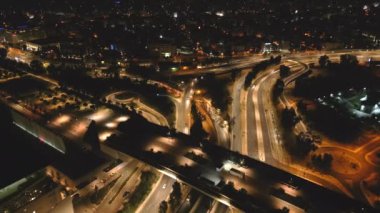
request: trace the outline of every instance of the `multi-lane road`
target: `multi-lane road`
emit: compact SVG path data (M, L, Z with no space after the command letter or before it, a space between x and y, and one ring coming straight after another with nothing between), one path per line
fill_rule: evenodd
M350 196L351 192L347 183L343 183L336 177L321 174L299 165L291 163L291 159L285 149L280 135L278 129L278 124L271 98L271 90L275 81L279 78L277 67L270 67L258 75L251 85L248 89L244 89L244 83L245 77L249 70L243 70L239 78L238 77L233 86L232 96L233 100L230 114L232 119L230 137L231 143L230 148L243 154L285 170L291 173L311 181L344 193ZM286 85L308 70L307 64L311 62L316 63L320 55L327 54L331 60L337 60L341 54L347 53L357 55L360 61L365 61L372 57L379 57L379 51L341 51L332 53L323 52L309 55L296 54L284 57L282 62L291 67L292 73L289 77L285 79ZM172 97L176 103L176 127L178 131L188 134L191 121L191 101L194 91L194 82L186 86L181 97ZM162 175L147 198L137 211L141 212L145 212L148 208L149 212L157 210L160 203L168 197L175 179ZM176 75L197 75L211 72L220 73L225 73L232 69L242 69L250 67L264 59L261 55L248 58L235 60L228 66L210 68L199 71L187 71ZM153 122L162 125L169 126L168 122L165 117L153 109L141 103L137 102L138 105L148 119ZM121 187L120 182L112 189L110 193L117 194L113 200L116 204L122 202L122 198L118 192ZM97 209L108 211L116 211L116 205L107 205L102 203ZM366 151L376 148L372 143L364 148L359 150L362 158L366 158ZM129 101L123 100L118 100L115 93L107 96L107 100L122 103L126 103ZM288 107L290 103L285 96L281 96L281 102ZM355 193L360 191L358 183L356 185ZM128 189L134 186L128 181ZM325 147L326 150L333 150L333 147ZM217 129L216 132L221 132L225 130ZM307 128L303 123L303 131ZM222 128L217 124L214 128ZM56 85L58 82L49 82ZM123 180L127 179L122 174ZM132 180L137 180L134 175ZM111 202L104 200L104 202Z
M271 98L271 90L275 82L279 77L278 67L271 67L258 75L247 90L244 89L244 83L245 77L250 69L243 69L240 75L234 83L231 96L233 98L230 115L231 119L230 146L231 150L237 151L243 154L290 172L308 180L341 192L349 196L362 197L356 193L351 190L349 185L341 181L339 177L319 173L304 166L293 163L283 144L284 143L278 129L279 126ZM328 55L331 61L338 61L341 54L351 54L356 55L361 63L365 63L370 58L378 58L380 51L347 50L340 51L292 54L283 57L283 64L290 66L292 73L290 76L284 79L285 84L290 84L298 77L307 71L309 63L317 64L318 60L321 55ZM176 75L200 75L211 72L217 73L225 73L234 68L248 68L264 58L257 56L249 58L236 60L228 66L215 67L198 71L187 71ZM283 105L290 107L293 103L285 96L281 96L280 100ZM297 126L297 131L308 131L307 126L301 121Z
M136 213L141 213L150 212L155 213L153 212L158 212L161 202L167 199L170 194L172 190L172 186L175 180L172 178L166 175L161 175L160 179L157 182L153 187L152 191L140 206L137 210Z

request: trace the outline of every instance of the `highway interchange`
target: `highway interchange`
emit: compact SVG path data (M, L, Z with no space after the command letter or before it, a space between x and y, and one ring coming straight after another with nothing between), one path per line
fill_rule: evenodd
M322 174L304 166L292 162L289 155L285 149L281 138L278 131L278 123L277 119L274 115L275 110L272 103L271 96L271 90L275 81L279 78L278 71L278 67L271 67L260 74L253 81L250 87L246 91L243 86L245 77L250 70L248 65L247 69L243 70L240 76L235 82L232 93L233 100L231 114L232 121L231 142L231 150L237 151L243 154L297 175L308 180L345 194L352 197L363 198L362 192L357 189L351 190L350 186L343 180L345 177L341 176L339 177ZM334 52L325 52L306 54L291 55L283 57L283 64L287 65L291 68L292 74L284 80L286 85L291 84L296 78L304 73L309 69L308 63L317 63L320 56L325 54L329 56L331 61L339 61L340 54L352 54L357 55L360 62L365 63L370 58L379 58L379 51L336 51ZM223 73L233 68L243 68L247 66L246 61L242 60L244 63L225 68L213 68L208 71L212 72ZM308 127L301 121L296 130L301 131L306 131ZM280 100L283 105L289 106L291 105L286 97L282 96ZM375 140L371 142L374 147L377 140ZM327 151L335 148L322 148ZM207 70L203 70L202 73L207 73ZM356 181L361 182L358 177Z
M204 112L209 114L210 122L216 132L218 143L225 147L228 143L230 149L284 170L315 183L351 196L366 200L361 189L360 178L352 176L351 178L356 180L353 189L342 179L347 178L342 175L332 176L318 173L301 165L294 164L284 147L278 131L278 121L274 114L275 110L270 95L274 82L279 78L277 66L270 67L255 78L248 89L244 89L244 80L251 67L266 58L262 56L255 56L247 58L234 60L229 66L205 68L200 71L187 71L176 74L181 75L199 76L210 72L218 74L226 73L233 69L242 69L241 73L234 83L231 94L232 100L230 113L231 117L229 139L225 129L221 126L212 112L210 103L204 100L200 106ZM283 57L282 62L291 68L292 74L285 81L288 86L299 76L309 69L308 63L317 63L319 56L326 54L333 60L337 60L340 54L347 53L357 55L362 62L367 60L371 57L378 57L379 51L342 51L338 52L323 52L308 54L294 54ZM176 116L175 127L178 132L189 134L191 123L191 105L196 85L193 80L184 87L179 98L177 94L171 97L176 107ZM165 175L160 175L159 179L145 201L137 211L142 212L148 209L154 212L158 207L161 201L170 194L171 186L175 180ZM165 117L155 110L141 102L135 101L144 116L151 122L168 127L169 123ZM369 152L376 148L378 140L374 140L365 146L354 150L348 150L364 159ZM116 194L115 205L100 204L97 208L97 212L106 211L110 212L115 211L122 201L120 194ZM114 102L129 104L131 100L120 100L116 98L117 93L112 93L105 98ZM280 100L282 104L288 106L292 105L291 100L284 95ZM126 188L131 188L139 175L135 175L128 182ZM220 203L216 203L212 211L220 213L219 208L226 210ZM136 162L127 169L139 168L138 173L142 167ZM307 129L306 124L302 123L296 127L303 131ZM335 151L339 147L321 147L327 151ZM100 178L91 183L88 187L99 184ZM113 190L117 190L122 186L116 185ZM47 81L45 77L37 77ZM121 176L127 175L120 171ZM52 83L57 83L47 79Z
M277 130L277 122L271 102L270 92L275 80L278 78L278 68L272 67L265 71L255 79L247 90L243 89L243 83L245 76L249 70L243 70L241 75L236 81L233 88L232 118L231 145L231 150L237 151L243 154L277 167L303 178L331 189L342 192L351 197L359 197L362 195L353 194L351 189L343 182L335 177L317 172L302 165L292 163L289 155L283 146L280 135ZM348 53L357 55L362 62L368 60L369 57L377 57L377 52L360 51L356 52L351 51L347 52L342 52L336 53L319 53L315 55L285 57L282 61L292 69L292 75L284 80L287 85L292 83L296 78L309 70L307 63L316 63L320 55L327 54L334 62L338 59L340 54ZM214 72L222 74L234 68L243 68L253 64L244 60L239 60L243 63L241 64L220 68L203 69L200 73L187 71L186 73L192 76L201 75L210 72ZM289 101L285 97L281 97L281 101L283 105L290 105ZM307 130L305 124L301 122L299 131L303 131ZM215 130L222 127L213 123ZM184 73L179 73L179 75L184 75ZM222 146L223 142L219 141ZM256 131L248 131L253 129Z

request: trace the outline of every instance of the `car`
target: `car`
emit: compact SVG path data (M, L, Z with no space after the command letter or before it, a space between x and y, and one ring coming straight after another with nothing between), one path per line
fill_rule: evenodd
M167 184L163 184L162 189L165 189Z

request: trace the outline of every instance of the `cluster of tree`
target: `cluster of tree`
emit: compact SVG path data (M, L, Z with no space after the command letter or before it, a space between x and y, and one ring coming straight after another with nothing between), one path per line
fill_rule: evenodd
M87 128L87 130L85 133L83 137L83 141L86 143L90 144L91 148L96 151L100 149L99 132L95 121L93 119Z
M285 78L289 76L290 74L290 67L289 67L285 65L280 65L280 76L281 78Z
M192 111L193 119L193 123L190 129L190 133L193 138L197 141L201 141L207 137L208 136L207 132L203 129L201 116L196 108L195 104L192 104Z
M326 67L327 71L327 75L310 77L304 77L298 78L295 82L294 94L303 97L312 99L320 97L334 93L341 91L347 90L351 88L361 88L366 87L375 90L380 88L380 79L372 72L370 68L358 65L356 56L348 55L341 55L341 63L328 63L328 65L323 65L325 64L324 60L321 61L322 65Z
M229 96L228 86L231 82L231 79L225 78L218 78L213 74L208 74L202 77L204 78L199 80L197 84L198 88L202 88L207 91L206 92L205 96L210 98L212 101L213 106L214 106L224 112L226 111L229 104L231 103L232 99L230 95Z
M201 194L196 190L192 188L191 187L189 194L189 201L191 206L193 206Z
M317 98L341 91L347 91L351 88L362 89L363 87L367 87L368 95L368 104L374 104L379 100L379 96L374 91L380 90L380 80L369 68L359 65L356 56L350 55L341 55L340 62L339 64L330 62L327 56L321 56L320 61L321 67L325 67L327 70L327 75L307 78L301 78L296 80L294 92L296 95L311 99ZM299 102L297 105L301 112L305 114L308 121L318 130L325 133L328 136L340 141L351 141L355 139L361 134L363 125L361 124L359 120L352 117L351 112L345 107L338 103L329 103L331 106L318 103L314 103L317 105L311 110L307 110L304 102Z
M7 55L8 52L6 48L0 48L0 60L2 61L6 59Z
M357 66L359 62L356 56L354 55L346 54L344 54L340 56L340 64L344 66Z
M171 193L169 197L169 201L171 209L174 210L179 205L182 198L181 186L179 182L177 182L177 181L173 183L173 188Z
M319 60L319 64L321 68L325 68L332 62L328 59L330 58L326 55L324 55L320 57Z
M353 118L348 110L344 106L338 105L332 106L332 107L318 103L315 108L316 109L306 111L305 115L310 124L316 129L322 132L328 136L339 141L351 141L356 138L361 134L362 130L362 126L359 120Z
M30 66L24 63L19 62L5 58L2 59L0 59L0 66L10 71L15 72L30 71Z
M159 213L166 213L168 209L168 204L165 200L161 202L159 208Z
M311 160L312 164L316 167L318 168L326 171L330 169L332 164L333 158L333 156L332 155L328 153L323 153L325 154L320 154L312 155Z
M297 109L300 111L298 112L305 113L307 112L307 106L304 100L300 99L302 100L297 101Z
M314 140L310 135L303 132L302 132L296 136L296 146L297 154L299 154L299 156L304 156L308 155L311 151L315 151L317 148L317 146Z
M29 76L25 76L27 77L19 79L16 81L9 81L5 82L0 85L1 89L5 91L10 94L16 98L21 96L26 93L30 93L36 91L40 91L45 90L47 89L47 85L44 81L39 81Z
M281 95L284 90L285 85L283 81L284 80L278 79L277 80L273 88L272 94L272 98L275 100Z
M231 73L230 77L232 81L236 80L237 76L239 75L242 70L240 69L233 69L231 72Z
M262 61L255 65L252 69L248 74L245 79L244 86L246 90L249 86L250 86L253 79L256 78L257 74L272 65L279 64L281 61L281 56L273 57L272 55L271 58L267 60Z
M244 84L245 89L247 89L251 84L253 79L255 79L260 70L258 70L254 68L252 68L252 69L247 75L245 79Z
M126 213L135 212L139 204L144 200L151 190L152 186L152 185L157 179L157 177L153 172L149 171L143 171L140 177L140 182L138 186L136 188L129 200L129 201L121 212Z
M283 125L286 129L291 129L299 122L300 118L297 116L295 111L294 108L290 107L290 108L287 107L282 111L281 116L281 121Z
M95 188L95 192L88 197L88 198L92 203L96 204L100 204L100 203L105 197L109 191L114 185L116 183L117 179L116 179L104 187L99 190L97 186Z
M35 73L44 74L48 71L44 68L44 67L41 61L37 60L32 60L30 63L30 70Z
M258 201L252 201L251 196L250 196L245 188L236 189L234 183L235 182L229 181L226 184L224 180L220 184L222 188L221 190L225 193L238 200L242 202L238 204L242 206L251 206L253 202L254 203ZM253 212L255 212L254 210Z

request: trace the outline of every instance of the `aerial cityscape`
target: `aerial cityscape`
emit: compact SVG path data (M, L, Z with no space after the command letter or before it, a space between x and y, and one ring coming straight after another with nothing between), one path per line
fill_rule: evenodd
M0 8L0 213L257 213L365 213L380 212L380 0L374 0L163 0L1 0Z

